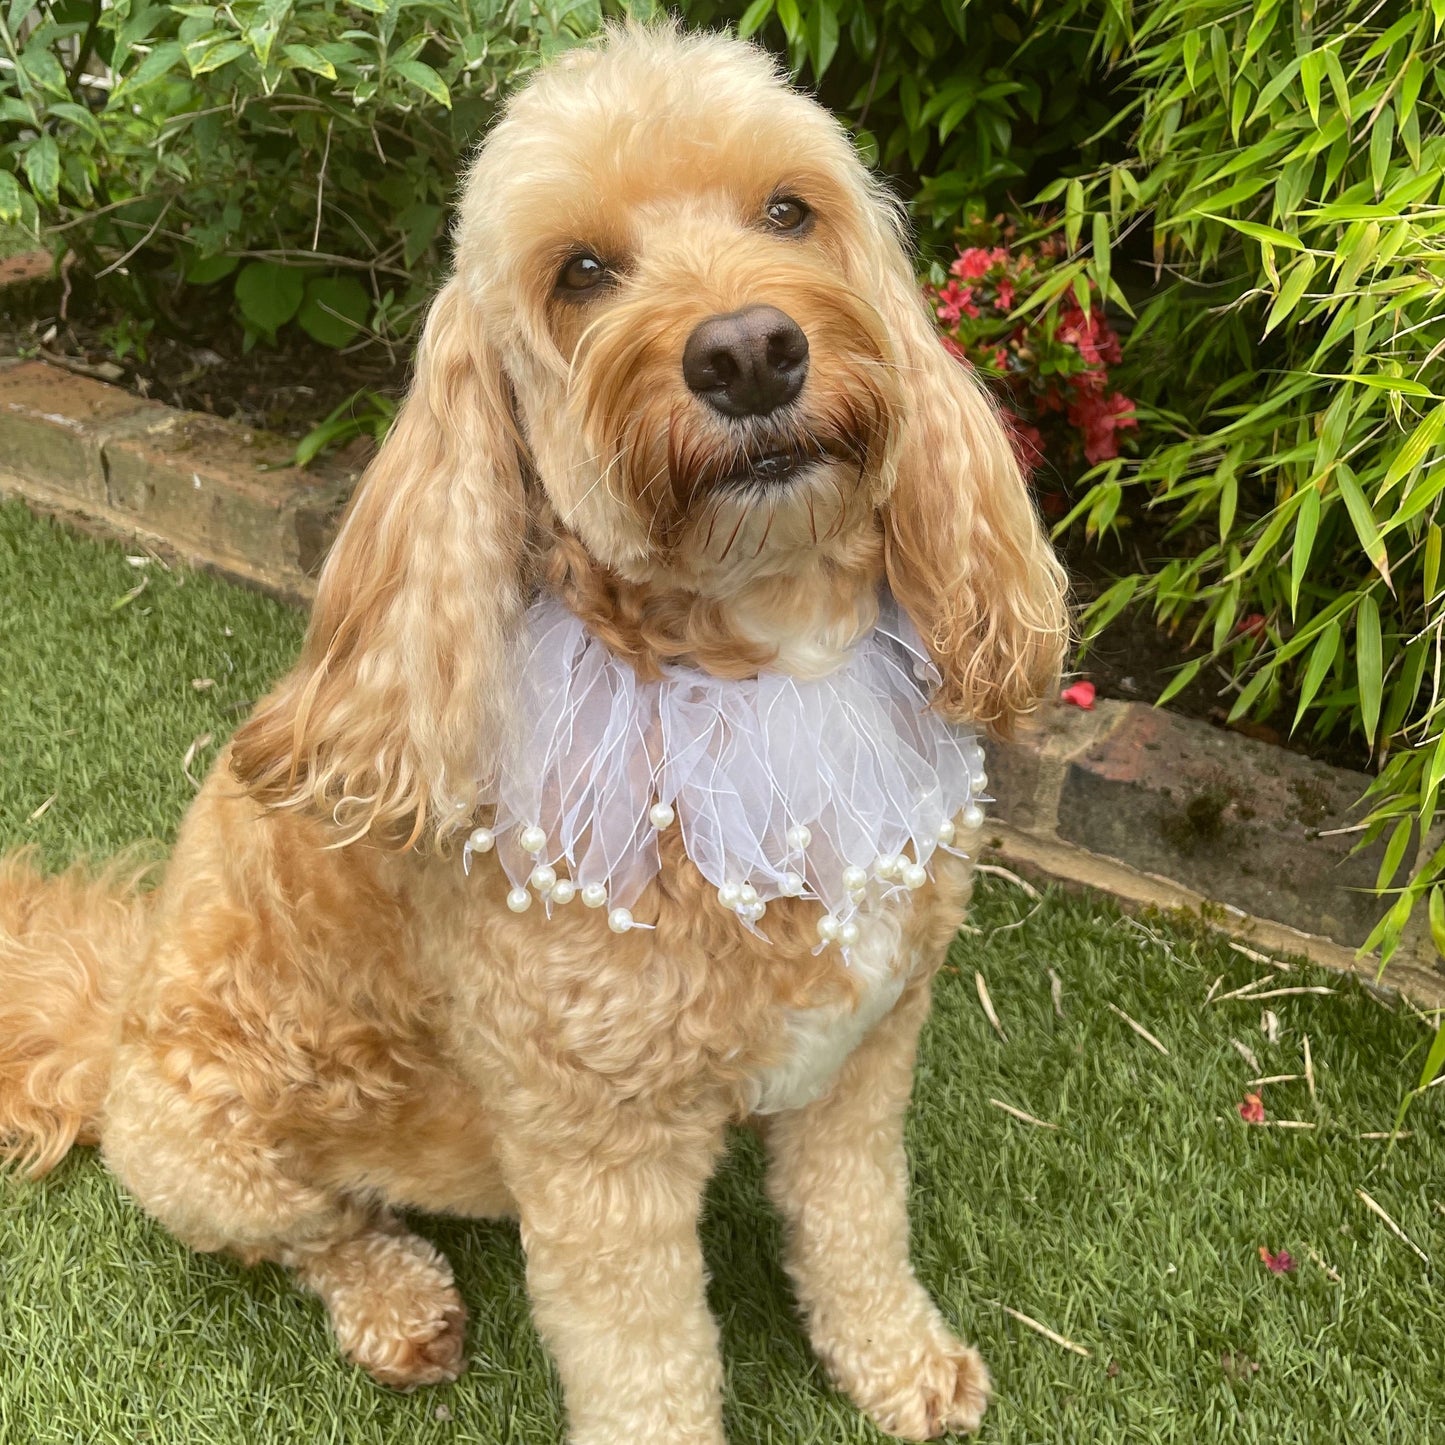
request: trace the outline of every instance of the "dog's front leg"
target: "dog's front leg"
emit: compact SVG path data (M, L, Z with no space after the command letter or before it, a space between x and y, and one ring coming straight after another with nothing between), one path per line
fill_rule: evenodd
M989 1375L978 1353L954 1336L910 1267L903 1120L910 1092L917 1038L930 1001L927 982L917 981L849 1059L829 1093L811 1106L768 1119L769 1191L787 1229L786 1264L806 1316L813 1347L838 1386L884 1430L907 1439L928 1439L950 1431L971 1431L979 1425L989 1397Z
M552 1112L509 1130L503 1145L504 1168L518 1206L535 1324L555 1359L564 1389L571 1445L722 1445L722 1374L716 1325L708 1310L698 1224L704 1190L723 1143L724 1119L678 1123L622 1101L580 1127Z

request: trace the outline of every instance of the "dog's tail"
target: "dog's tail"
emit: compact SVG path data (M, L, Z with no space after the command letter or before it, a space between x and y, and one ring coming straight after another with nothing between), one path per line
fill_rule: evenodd
M97 1143L99 1118L107 1088L115 1042L118 1004L124 978L141 958L149 909L139 885L146 870L130 860L117 861L94 875L79 865L58 876L44 877L34 866L33 850L25 849L0 860L0 1158L37 1177L54 1167L76 1143Z

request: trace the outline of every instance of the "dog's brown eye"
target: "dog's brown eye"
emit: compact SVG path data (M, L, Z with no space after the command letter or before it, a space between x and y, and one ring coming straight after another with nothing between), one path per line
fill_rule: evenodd
M780 232L793 233L801 231L812 217L811 209L798 198L785 196L770 201L766 209L766 218L770 227Z
M597 287L610 275L609 269L604 262L591 253L580 253L571 257L564 265L558 275L557 286L560 291L574 294L587 292Z

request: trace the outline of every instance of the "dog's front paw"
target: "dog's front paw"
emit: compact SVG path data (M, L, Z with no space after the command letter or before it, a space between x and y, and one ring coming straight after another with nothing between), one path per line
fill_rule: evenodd
M991 1395L990 1375L978 1351L961 1342L938 1323L910 1339L872 1340L863 1350L834 1352L827 1361L835 1380L884 1432L909 1440L930 1440L949 1433L970 1433L978 1429Z

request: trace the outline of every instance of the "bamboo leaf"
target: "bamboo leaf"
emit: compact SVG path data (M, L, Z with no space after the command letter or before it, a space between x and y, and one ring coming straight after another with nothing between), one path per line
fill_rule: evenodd
M1339 648L1342 632L1338 622L1331 622L1314 644L1301 685L1298 705L1290 730L1297 728L1305 712L1316 695L1335 658Z
M1387 470L1375 499L1376 505L1404 478L1414 472L1434 445L1445 427L1445 401L1434 408L1422 422L1418 424L1399 449Z
M1299 256L1284 275L1283 284L1269 313L1264 330L1265 336L1291 314L1303 296L1316 268L1314 256L1305 254Z
M1299 593L1309 562L1318 528L1321 512L1321 500L1319 490L1310 485L1306 490L1297 516L1291 558L1290 602L1292 615L1297 614Z
M1373 513L1351 469L1341 461L1336 468L1336 482L1357 535L1370 561L1387 585L1393 590L1385 545L1379 533Z
M1361 596L1356 615L1356 665L1361 718L1366 740L1373 747L1383 693L1382 648L1381 628L1378 605L1370 592Z

